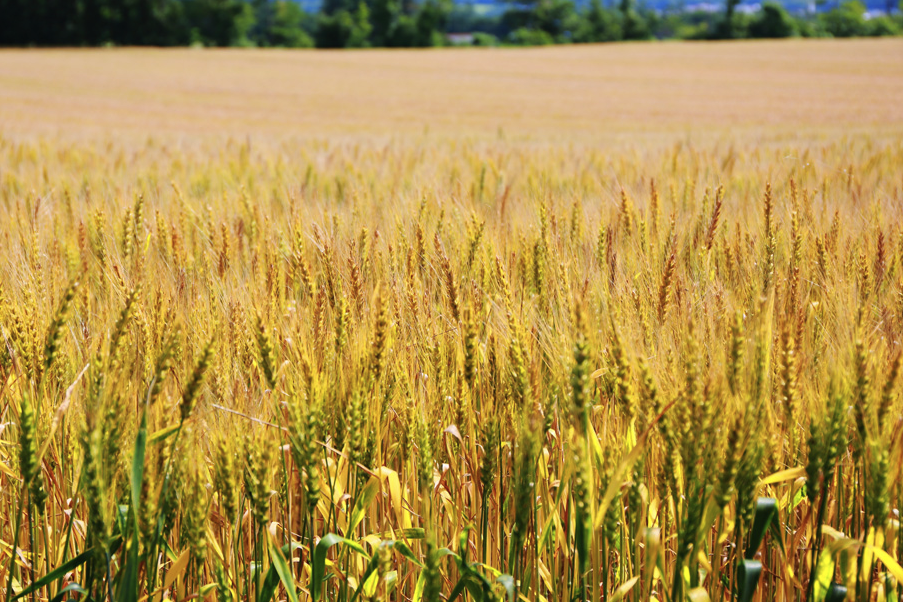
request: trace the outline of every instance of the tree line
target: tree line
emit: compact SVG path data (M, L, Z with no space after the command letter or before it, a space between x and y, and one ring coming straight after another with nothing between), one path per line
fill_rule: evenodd
M477 45L532 45L652 39L697 39L882 36L903 34L903 18L898 11L871 18L859 0L845 0L830 10L804 15L792 15L781 4L768 0L754 13L737 11L739 0L725 0L723 12L654 11L633 0L593 0L580 7L572 0L524 0L509 3L503 12L488 15L471 5L455 5L453 0L324 0L318 12L307 12L294 0L0 0L0 46L100 46L104 45L306 47L336 48L441 46L452 43L449 32L468 32L466 43Z

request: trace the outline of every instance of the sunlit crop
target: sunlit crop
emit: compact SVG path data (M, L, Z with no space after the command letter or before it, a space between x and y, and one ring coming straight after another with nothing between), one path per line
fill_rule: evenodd
M157 141L110 143L49 137L0 139L0 598L12 600L484 600L896 600L903 576L899 522L903 417L898 391L903 323L903 143L876 131L847 138L620 144L606 147L437 136L387 141L330 139L252 145L245 139L185 146Z

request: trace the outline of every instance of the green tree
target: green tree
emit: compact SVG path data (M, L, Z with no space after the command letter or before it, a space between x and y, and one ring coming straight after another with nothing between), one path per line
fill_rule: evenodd
M178 0L0 0L0 45L96 45L107 43L137 45L167 45L187 42L187 30L184 26L183 4Z
M600 0L591 0L590 5L579 23L575 37L575 41L584 43L617 41L622 38L621 25L617 15L603 6Z
M389 47L413 47L418 45L418 30L415 17L407 14L400 14L387 43Z
M621 0L620 6L622 34L624 40L640 40L649 39L651 34L645 19L633 8L633 0Z
M398 0L373 0L370 13L370 21L372 26L371 35L371 41L374 46L380 47L389 45L395 32L398 20L401 13L401 6Z
M170 18L178 13L178 8L174 0L107 0L101 12L102 18L106 20L107 41L119 44L141 45L162 44L170 42L168 34L177 23L168 22Z
M543 0L537 4L537 23L540 28L551 35L556 42L561 43L572 41L574 35L580 24L580 20L574 4L571 0Z
M349 47L358 48L369 47L369 39L372 29L370 22L370 18L369 9L366 3L362 0L360 0L356 12L354 13L355 25L354 33L349 41Z
M736 37L736 6L740 4L740 0L725 0L725 9L724 18L718 28L717 37L725 39L732 39Z
M540 29L535 29L526 27L522 27L513 31L508 37L508 41L513 44L528 46L536 46L551 45L555 43L554 38L546 32Z
M84 2L75 2L63 0L0 0L0 44L5 46L78 44L83 43L81 29L82 25L81 16Z
M304 24L307 16L299 4L290 0L277 0L274 4L274 9L270 37L272 45L293 48L308 48L314 45L313 40L304 28Z
M361 48L369 45L368 39L371 31L368 6L362 0L353 13L342 9L331 15L323 13L320 14L319 23L316 36L316 46L322 48Z
M426 0L419 9L415 20L417 33L416 40L416 45L422 47L445 45L445 29L452 2L448 0Z
M897 36L901 34L901 27L891 15L880 15L867 21L867 35L880 37L883 36Z
M793 17L779 3L772 1L768 1L763 4L761 9L749 26L749 36L756 38L785 38L799 35L799 29Z
M347 12L349 16L355 12L356 6L355 0L323 0L320 12L328 16L332 16L343 10Z
M503 17L503 24L512 32L508 37L512 43L528 45L537 45L551 43L563 43L571 41L576 37L581 22L572 0L537 0L525 8L518 8L507 11Z
M230 46L246 43L248 34L254 24L254 14L251 5L239 0L182 0L188 28L190 32L191 41L201 43L207 46Z
M839 6L820 16L826 32L835 37L850 37L867 35L868 30L865 18L866 6L858 0L849 0L844 2Z
M270 36L273 25L275 6L273 0L249 0L254 17L254 21L248 32L248 39L254 45L261 47L271 46L272 42Z

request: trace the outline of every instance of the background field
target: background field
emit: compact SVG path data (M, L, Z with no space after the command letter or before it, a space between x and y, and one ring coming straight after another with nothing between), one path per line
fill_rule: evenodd
M629 44L531 49L336 52L148 50L0 51L0 132L28 134L169 136L183 138L209 135L264 138L419 134L426 130L443 134L495 136L500 129L509 136L568 142L607 141L653 135L704 137L745 134L782 138L840 135L867 131L884 136L897 134L903 125L903 40L887 40Z

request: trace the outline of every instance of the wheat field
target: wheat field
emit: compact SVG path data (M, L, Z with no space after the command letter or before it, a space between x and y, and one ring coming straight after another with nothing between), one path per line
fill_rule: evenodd
M792 141L803 135L819 137L861 133L900 133L903 114L903 40L860 39L843 41L811 40L768 42L623 44L526 49L450 49L421 51L389 50L304 52L277 50L0 50L0 121L6 134L132 138L142 142L147 135L183 140L214 136L250 137L254 140L327 137L332 140L424 134L494 137L500 132L515 140L525 138L557 143L650 140L663 135L667 144L679 136L700 138L777 135Z
M898 387L903 320L903 44L897 41L638 44L521 50L315 52L110 50L0 51L0 600L422 601L898 601L903 577L899 508L903 500L903 408Z

